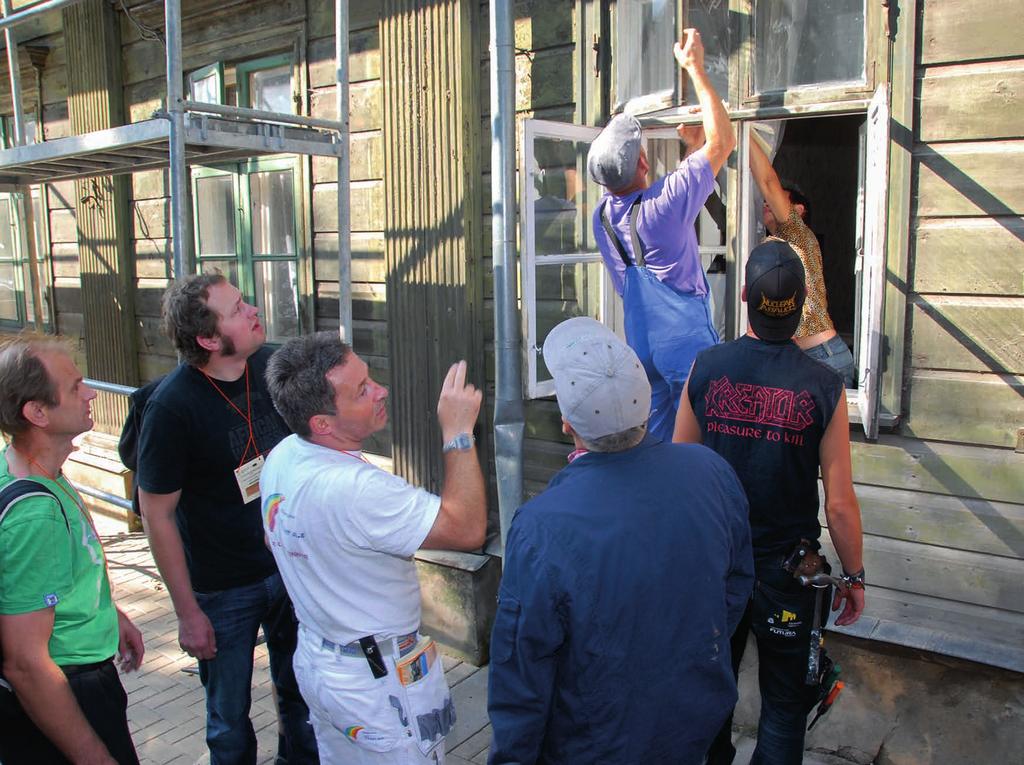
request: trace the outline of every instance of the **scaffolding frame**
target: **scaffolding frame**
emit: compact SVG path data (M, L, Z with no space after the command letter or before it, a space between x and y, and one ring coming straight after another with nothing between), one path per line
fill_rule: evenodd
M26 201L22 213L29 231L27 248L36 326L42 328L41 295L30 192L30 185L169 167L173 274L176 279L186 276L192 239L187 166L194 164L210 164L269 154L291 154L332 157L337 159L338 255L338 291L341 338L351 342L351 249L349 195L350 176L348 85L348 0L335 0L335 80L338 117L336 121L254 109L193 102L185 98L182 62L181 0L164 0L166 61L166 108L155 113L150 119L26 146L15 27L41 14L59 10L83 0L45 0L12 13L10 0L0 0L0 26L7 46L14 117L15 147L0 151L0 191L15 191Z

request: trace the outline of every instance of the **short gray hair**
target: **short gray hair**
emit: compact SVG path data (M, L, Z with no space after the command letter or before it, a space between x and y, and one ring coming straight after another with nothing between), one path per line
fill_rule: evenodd
M25 431L31 426L22 411L26 402L37 401L49 407L57 406L59 402L57 382L51 378L40 355L47 352L58 352L70 354L68 346L59 339L29 336L18 338L4 345L0 352L0 430L12 437Z
M578 436L583 445L588 451L609 453L624 451L638 445L643 439L647 431L647 421L640 425L632 427L626 430L592 439L584 439Z
M336 332L322 331L287 341L270 357L265 374L268 387L274 406L291 430L303 438L308 438L311 434L309 419L318 414L336 414L333 385L325 378L332 368L346 363L351 352L351 347L342 341Z

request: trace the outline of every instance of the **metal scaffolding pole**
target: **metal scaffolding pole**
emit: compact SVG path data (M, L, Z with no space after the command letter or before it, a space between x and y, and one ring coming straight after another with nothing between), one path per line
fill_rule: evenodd
M336 92L340 150L337 162L337 183L338 289L339 331L343 340L352 344L351 263L350 164L349 73L348 69L349 47L349 0L335 0L335 28Z
M26 185L18 186L18 193L20 197L20 212L27 235L22 238L27 251L30 286L33 308L33 324L36 331L42 331L43 327L41 286L38 270L38 255L36 249L35 223L30 187ZM14 145L19 146L25 145L25 126L20 75L20 64L16 39L13 30L14 22L3 27L5 41L7 52L12 98L14 122ZM3 20L9 21L12 17L10 0L2 0Z
M496 468L502 552L513 514L523 502L523 458L524 412L522 397L520 323L518 311L518 289L516 252L515 143L515 89L512 0L493 0L490 4L490 109L492 144L492 245L495 323L496 381L494 423Z
M39 15L81 2L83 0L50 0L47 2L42 2L14 13L10 13L5 10L4 16L0 21L0 29L7 29L34 17Z
M171 231L173 258L173 276L180 280L186 273L190 242L188 214L188 187L185 154L184 104L181 42L181 13L180 0L165 0L165 21L167 80L167 114L170 121L169 148L170 199L171 215Z

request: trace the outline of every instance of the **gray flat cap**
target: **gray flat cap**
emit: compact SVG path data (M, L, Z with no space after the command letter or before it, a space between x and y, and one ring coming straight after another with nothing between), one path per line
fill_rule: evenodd
M591 178L597 183L612 191L625 187L634 179L640 154L641 142L641 131L640 124L634 117L624 114L613 117L592 144L588 156L588 168Z

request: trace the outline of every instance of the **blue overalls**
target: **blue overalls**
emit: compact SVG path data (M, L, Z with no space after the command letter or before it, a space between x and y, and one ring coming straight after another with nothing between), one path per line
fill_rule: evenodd
M637 219L642 195L638 195L628 211L631 241L636 258L634 264L616 233L607 214L607 202L602 203L599 213L604 228L625 266L623 297L626 340L643 364L652 388L651 412L647 430L661 440L671 441L680 397L694 359L700 351L720 342L713 323L708 296L710 292L704 275L706 295L685 294L662 282L646 267L643 244L637 232Z

